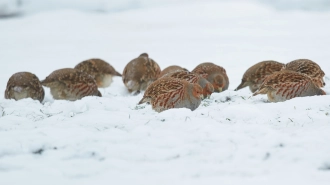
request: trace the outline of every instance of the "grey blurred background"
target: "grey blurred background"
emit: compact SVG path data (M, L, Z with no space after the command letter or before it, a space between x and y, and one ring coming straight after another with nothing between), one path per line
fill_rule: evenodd
M167 6L167 5L180 3L181 4L187 3L215 1L240 1L244 2L249 1L253 3L260 3L268 6L275 9L283 11L301 10L306 11L330 11L330 0L0 0L0 17L8 17L18 15L22 15L39 12L46 11L62 9L72 9L84 11L105 12L109 13L113 12L124 11L133 9L146 8L161 6Z

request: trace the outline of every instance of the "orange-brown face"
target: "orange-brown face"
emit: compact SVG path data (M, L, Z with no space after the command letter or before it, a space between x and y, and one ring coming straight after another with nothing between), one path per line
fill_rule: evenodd
M212 84L214 88L214 92L222 92L223 87L224 89L224 84L220 83L214 83Z
M202 98L203 96L203 90L201 86L199 84L195 83L193 87L193 96L196 98Z
M212 84L211 83L207 83L204 88L203 91L203 97L205 98L210 97L210 95L214 92L214 88Z
M223 77L220 75L216 75L213 80L213 83L212 84L214 88L214 92L222 92L222 88L223 89L225 85Z

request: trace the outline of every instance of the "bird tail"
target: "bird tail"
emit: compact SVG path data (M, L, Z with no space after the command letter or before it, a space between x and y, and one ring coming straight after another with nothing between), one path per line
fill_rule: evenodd
M48 87L47 85L48 83L47 78L39 82L42 84L42 85Z
M122 76L122 74L120 74L120 73L116 71L116 74L114 75L118 76Z
M144 97L139 101L138 105L145 103L145 97Z
M321 95L326 95L326 92L324 90L320 89L321 93Z
M102 97L102 95L100 91L98 89L96 96Z
M144 97L139 101L138 105L145 103L150 103L150 97Z
M268 90L267 88L259 88L255 93L254 92L252 96L255 96L259 94L267 94Z
M249 85L244 81L242 81L240 85L234 90L237 91Z

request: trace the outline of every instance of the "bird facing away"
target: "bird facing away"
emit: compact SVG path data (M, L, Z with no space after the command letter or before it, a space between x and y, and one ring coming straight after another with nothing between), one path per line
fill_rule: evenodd
M214 92L220 92L228 89L229 85L229 81L228 77L224 68L213 63L207 62L205 63L199 64L199 65L195 67L195 69L191 72L201 75L212 84L214 88Z
M202 87L203 91L203 98L208 98L214 92L214 88L213 85L200 75L187 71L182 71L182 70L180 71L169 73L163 76L162 78L165 77L170 77L185 80L191 83L197 83Z
M286 64L283 68L284 69L302 73L307 75L312 78L313 82L319 87L324 87L325 85L323 78L325 75L325 74L322 70L318 64L310 60L306 59L297 59Z
M150 103L152 105L152 109L157 112L161 112L173 108L187 108L193 111L200 105L201 101L201 97L203 93L201 86L196 83L192 84L185 80L178 79L169 77L164 77L157 80L150 85L146 90L143 97L138 104L146 103Z
M43 88L37 76L29 72L19 72L14 74L9 78L5 92L5 99L12 99L19 100L25 98L31 98L35 100L39 100L41 102L43 101L45 93Z
M310 77L302 73L286 70L282 70L274 73L272 75L268 76L260 87L253 95L254 96L261 94L267 94L269 102L280 102L291 99L295 97L301 97L319 95L325 95L326 93L321 89L315 85Z
M102 96L98 90L96 82L94 78L86 73L78 71L78 70L70 68L63 68L65 69L60 69L53 72L41 82L43 86L49 87L52 95L54 99L70 100L73 101L80 99L86 96Z
M171 65L173 66L168 66L168 67L162 70L159 76L159 78L164 76L165 75L169 73L180 71L189 71L186 69L176 65Z
M281 70L284 65L284 64L271 60L266 60L268 61L263 61L256 64L250 67L244 74L242 78L241 84L235 89L235 91L239 90L245 87L249 86L251 92L253 93L257 90L258 90L261 85L267 76L273 74L273 73Z
M124 83L130 93L133 92L139 93L141 90L145 90L151 83L157 79L161 71L159 66L153 59L149 58L148 54L144 53L143 52L140 56L134 59L128 63L124 69L122 77Z
M115 76L123 76L115 70L111 65L103 60L99 59L90 59L79 63L73 68L83 72L84 72L92 76L96 81L98 87L101 88L109 87L112 82L112 77Z

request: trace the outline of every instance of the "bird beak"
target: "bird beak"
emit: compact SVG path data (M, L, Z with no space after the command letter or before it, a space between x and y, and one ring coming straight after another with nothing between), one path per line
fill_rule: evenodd
M219 87L218 90L220 92L222 92L222 87Z
M202 93L200 96L200 99L204 99L204 95Z

